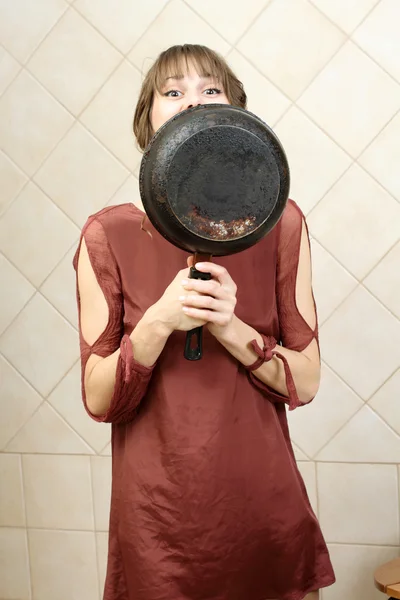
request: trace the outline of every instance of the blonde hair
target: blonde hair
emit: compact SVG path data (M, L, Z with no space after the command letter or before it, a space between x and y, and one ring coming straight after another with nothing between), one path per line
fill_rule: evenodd
M133 130L140 148L144 151L153 135L150 117L155 91L161 92L163 86L167 77L180 75L184 66L189 70L189 64L193 66L199 75L214 77L221 85L231 105L247 108L247 97L242 84L235 75L223 57L205 46L187 44L173 46L161 53L145 77L136 107L133 124Z

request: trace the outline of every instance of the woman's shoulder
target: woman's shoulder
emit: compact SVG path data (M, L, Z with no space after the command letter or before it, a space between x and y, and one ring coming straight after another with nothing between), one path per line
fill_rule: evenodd
M108 206L94 213L88 217L86 222L83 227L82 232L84 234L100 225L106 234L109 232L116 233L125 231L128 227L130 229L141 224L144 216L144 213L132 203L121 204Z
M282 214L279 224L280 235L285 234L283 235L287 236L293 235L302 230L303 221L305 221L305 217L303 212L300 207L293 199L289 199Z
M292 219L298 220L298 219L302 220L304 218L304 214L300 207L293 199L289 198L282 214L282 219L289 220L294 220Z

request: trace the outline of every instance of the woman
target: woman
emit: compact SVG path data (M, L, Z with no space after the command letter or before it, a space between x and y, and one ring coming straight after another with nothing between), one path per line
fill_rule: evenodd
M74 261L77 272L82 364L82 392L86 409L95 420L112 423L112 465L113 473L108 564L104 600L294 600L318 598L318 589L333 583L334 577L328 552L295 461L289 437L285 403L291 410L312 400L319 386L320 367L315 306L312 293L309 243L306 225L300 209L290 200L278 225L257 245L237 255L220 259L214 263L196 264L199 270L212 273L212 281L188 280L187 255L164 240L147 220L139 203L106 208L87 220ZM162 53L145 78L135 114L134 131L143 150L156 130L175 114L195 105L216 102L246 107L244 88L221 57L203 46L176 46ZM186 331L204 324L206 352L201 362L185 361L182 350Z

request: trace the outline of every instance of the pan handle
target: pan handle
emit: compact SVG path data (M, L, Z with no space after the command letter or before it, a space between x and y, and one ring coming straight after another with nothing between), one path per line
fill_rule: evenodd
M203 346L202 348L203 334L203 327L197 327L187 332L185 345L184 356L187 360L194 361L200 360L202 358ZM190 268L189 278L205 280L211 280L211 274L198 271L194 266ZM192 345L194 341L195 345Z

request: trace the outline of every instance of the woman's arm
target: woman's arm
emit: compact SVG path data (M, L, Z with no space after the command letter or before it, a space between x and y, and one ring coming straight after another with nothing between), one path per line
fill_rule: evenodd
M275 350L285 357L289 366L300 402L306 404L314 398L318 390L320 378L320 364L318 347L315 339L306 349L300 352L277 346ZM251 343L255 338L259 347L263 349L263 340L260 334L235 316L234 316L230 327L215 336L222 345L238 360L245 366L253 364L257 358ZM263 364L253 372L257 378L277 392L287 397L289 395L285 370L282 360L274 355L271 360Z
M278 276L280 324L282 329L296 333L296 328L306 328L309 340L306 347L300 351L279 346L272 349L273 357L251 373L258 380L276 392L273 400L280 401L279 394L285 397L296 394L301 404L311 401L318 390L320 378L320 359L316 333L317 325L311 278L311 257L307 229L304 221L294 207L289 207L296 219L296 226L297 235L293 235L293 245L285 251L294 256L296 271L282 267L282 278ZM229 352L246 367L253 365L259 356L252 343L254 339L260 350L264 345L263 337L258 332L235 316L234 311L236 303L236 286L226 269L213 263L197 264L199 271L212 272L213 281L190 280L184 288L213 296L213 300L206 301L196 297L186 297L182 299L185 311L193 317L202 318L208 321L208 329ZM293 306L289 299L293 296L295 300ZM284 340L294 336L287 333ZM291 401L290 406L295 408L296 402ZM274 353L281 354L285 362ZM288 390L288 381L292 389Z
M93 268L84 236L81 242L77 267L78 294L80 309L80 331L83 342L89 353L84 369L83 379L86 405L92 416L105 420L126 419L126 414L134 410L145 392L154 366L162 351L171 333L176 329L186 331L204 323L193 319L183 314L178 298L182 290L181 282L187 274L187 269L180 271L158 302L148 309L129 336L125 336L120 340L120 324L113 319L114 326L110 327L110 308ZM106 347L118 348L106 356L96 355L96 344L103 334L110 340ZM103 280L110 275L106 273ZM104 285L106 290L111 286Z
M85 239L83 237L80 249L77 272L80 303L80 323L82 336L90 347L95 343L106 328L109 318L109 309L106 299L97 279L90 261ZM121 354L121 349L120 348L105 358L93 353L89 356L84 373L84 384L87 408L95 416L102 416L109 410L115 387L117 365ZM132 344L133 354L137 362L146 367L151 367L157 360L164 347L169 335L167 328L157 321L149 319L146 313L129 337Z

